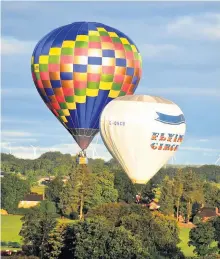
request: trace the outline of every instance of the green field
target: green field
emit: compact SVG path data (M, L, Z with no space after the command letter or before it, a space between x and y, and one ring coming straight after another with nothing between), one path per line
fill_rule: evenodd
M179 245L178 245L181 249L185 256L192 257L196 255L193 253L194 247L192 246L188 246L189 236L190 228L186 228L180 227L180 237L181 241Z
M17 215L1 215L1 241L9 242L16 242L21 243L21 238L19 235L20 230L22 225L21 218L23 216Z

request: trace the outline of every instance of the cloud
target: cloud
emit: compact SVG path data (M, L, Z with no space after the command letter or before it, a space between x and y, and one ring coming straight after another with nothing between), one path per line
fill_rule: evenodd
M157 57L162 58L160 57L164 56L162 57L167 56L167 57L174 53L176 53L180 51L180 49L179 47L172 44L143 44L139 46L140 52L144 58L153 58Z
M62 144L43 147L36 146L34 145L27 145L29 146L23 145L15 145L14 143L6 142L1 142L2 152L10 153L19 158L32 159L38 158L42 154L46 152L50 152L59 151L64 154L70 154L74 155L78 153L80 149L76 143L71 144L67 143ZM87 156L95 159L96 158L101 158L107 161L112 158L111 157L111 156L105 147L102 143L99 143L95 140L93 144L88 147L87 152Z
M204 13L199 15L193 16L185 16L179 17L175 20L171 22L166 25L166 30L168 34L177 36L182 38L200 40L198 39L213 40L220 40L220 13Z
M199 142L208 142L210 140L206 139L199 139Z
M2 137L28 137L33 136L33 134L29 132L19 131L2 131L1 133Z
M198 147L192 146L194 147L188 146L180 146L180 147L179 149L188 151L203 152L220 152L220 149L208 148Z
M157 94L161 95L165 94L182 95L186 95L209 96L213 96L215 97L220 96L220 89L218 88L189 88L175 87L171 87L169 88L146 88L144 91L145 94L152 94L156 95ZM143 93L143 91L139 91L137 90L136 94L140 93L139 94Z
M11 55L9 56L28 54L32 53L33 49L36 44L35 42L29 41L22 41L12 37L2 37L1 40L1 54L4 55Z
M37 91L34 87L25 88L23 87L19 87L15 88L11 87L9 88L3 87L1 90L2 97L3 96L11 96L22 97L31 96L35 96Z

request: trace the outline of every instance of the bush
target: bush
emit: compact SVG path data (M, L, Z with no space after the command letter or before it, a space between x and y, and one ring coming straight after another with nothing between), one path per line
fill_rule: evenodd
M1 246L7 246L7 242L3 241L1 241Z
M72 212L72 214L71 212L69 216L70 218L70 219L74 220L78 220L79 218L79 216L77 212Z
M194 216L193 220L193 224L197 225L197 224L201 223L201 221L200 217L196 216Z
M8 242L7 245L9 247L15 248L19 248L22 246L17 242Z

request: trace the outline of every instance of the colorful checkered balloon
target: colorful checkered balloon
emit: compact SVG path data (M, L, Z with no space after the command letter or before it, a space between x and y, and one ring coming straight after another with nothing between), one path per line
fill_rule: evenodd
M142 71L141 57L138 49L131 39L121 32L113 28L100 23L90 22L77 22L60 27L54 30L42 38L35 47L32 57L32 73L34 82L40 95L48 107L58 119L71 134L81 148L85 149L99 130L99 120L101 112L110 101L119 96L128 95L132 95L136 89L140 79Z

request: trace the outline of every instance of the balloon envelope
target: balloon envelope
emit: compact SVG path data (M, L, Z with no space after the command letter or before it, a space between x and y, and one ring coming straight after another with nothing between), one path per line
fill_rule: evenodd
M32 57L32 76L37 89L44 102L57 118L70 133L82 149L85 149L99 130L99 122L100 114L106 104L118 96L129 95L133 94L139 82L141 75L141 57L138 49L132 40L123 33L116 29L100 23L90 22L76 22L58 28L50 32L39 41L34 50Z
M186 127L184 116L180 108L174 103L168 100L159 97L140 95L134 95L132 96L126 96L117 98L106 106L101 114L100 125L100 130L102 138L109 151L119 162L133 183L145 183L151 179L158 171L174 154L183 140Z

